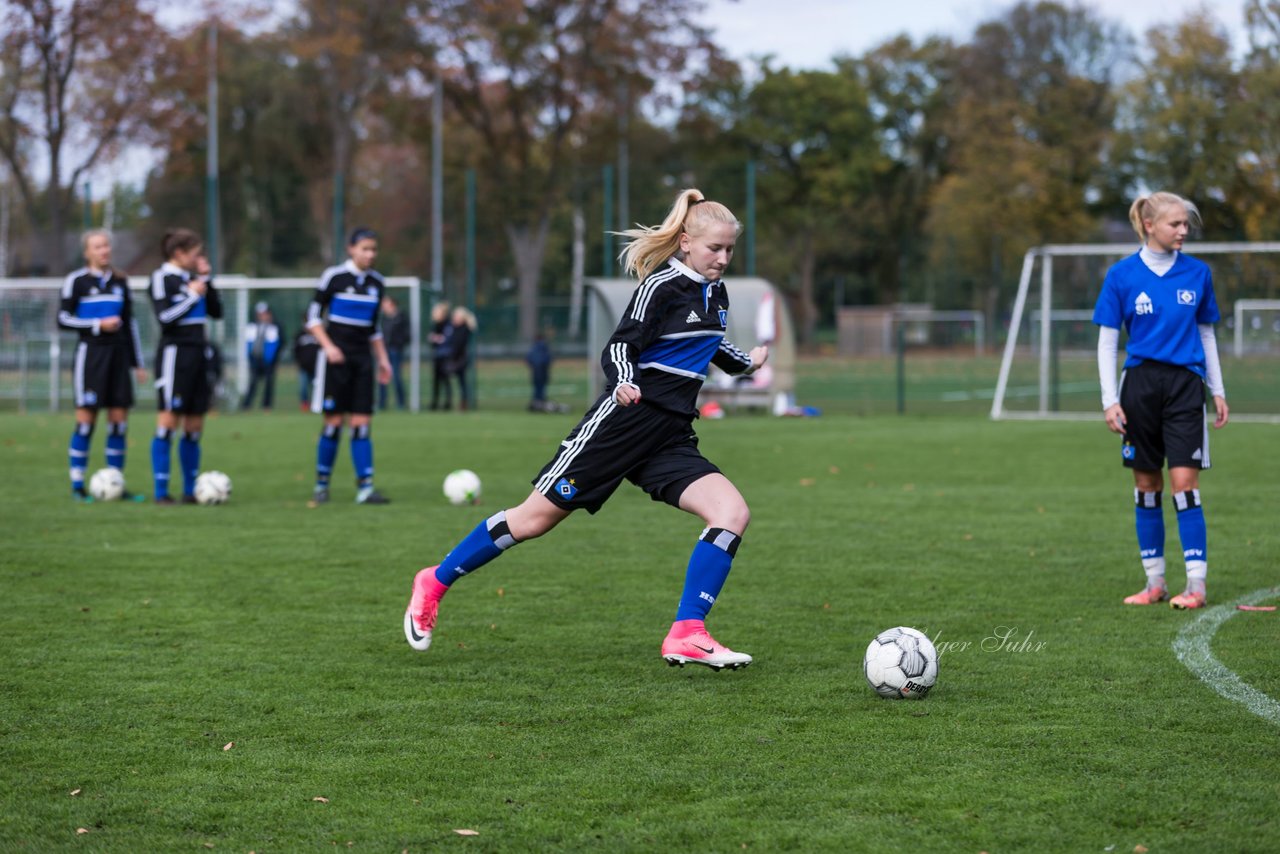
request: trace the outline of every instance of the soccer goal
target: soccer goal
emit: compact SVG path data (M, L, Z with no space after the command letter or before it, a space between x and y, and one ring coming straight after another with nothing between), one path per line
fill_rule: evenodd
M71 364L76 336L56 326L64 279L46 278L12 279L0 278L0 409L57 411L71 405ZM209 337L223 353L224 370L219 405L234 410L250 381L244 330L253 319L253 305L265 301L287 336L282 343L282 364L292 364L292 339L302 326L304 313L316 286L316 278L258 278L226 274L214 279L224 303L224 319L210 322ZM395 298L410 320L411 338L404 365L408 408L415 412L420 410L422 318L423 314L421 282L417 277L387 277L387 295ZM153 360L159 333L147 291L148 277L129 277L147 371L154 377ZM149 389L137 388L137 403L145 409L155 400Z
M1138 250L1136 244L1056 244L1033 248L1025 254L990 412L992 419L1089 419L1102 417L1096 357L1097 329L1092 323L1092 311L1108 267ZM1217 337L1232 419L1280 422L1280 285L1280 242L1257 243L1197 243L1187 247L1188 254L1201 258L1210 266L1222 320L1217 326ZM1032 285L1038 271L1038 288Z

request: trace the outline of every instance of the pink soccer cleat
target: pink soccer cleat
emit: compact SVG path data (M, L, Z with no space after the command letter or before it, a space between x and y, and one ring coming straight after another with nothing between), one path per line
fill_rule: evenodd
M1170 601L1170 605L1173 609L1180 610L1188 610L1201 608L1205 607L1207 601L1205 591L1193 592L1189 590L1176 596Z
M1150 605L1159 603L1165 601L1169 598L1167 588L1162 587L1148 587L1138 593L1127 597L1123 600L1125 605Z
M675 624L663 643L661 653L670 666L683 666L688 663L700 664L718 671L725 668L736 669L748 666L753 660L750 655L732 651L715 640L698 621L697 627L683 626L679 623ZM690 624L695 621L683 621Z
M410 602L404 616L404 633L409 644L414 650L426 652L429 648L436 621L440 599L448 589L435 578L436 565L422 569L415 575Z

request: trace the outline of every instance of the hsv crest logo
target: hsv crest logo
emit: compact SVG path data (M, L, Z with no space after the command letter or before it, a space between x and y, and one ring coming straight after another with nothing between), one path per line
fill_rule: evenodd
M1145 292L1141 292L1135 300L1135 313L1140 316L1143 315L1149 315L1154 313L1153 305L1151 299Z
M555 484L554 490L562 498L568 500L573 498L578 490L573 480L563 477Z
M1133 460L1135 457L1135 450L1133 445L1127 442L1125 442L1122 447L1122 457L1127 460Z
M1177 291L1177 300L1180 305L1189 306L1194 306L1196 301L1196 295L1194 291L1181 289Z
M89 390L83 394L83 399L86 406L96 406L98 398L95 391Z

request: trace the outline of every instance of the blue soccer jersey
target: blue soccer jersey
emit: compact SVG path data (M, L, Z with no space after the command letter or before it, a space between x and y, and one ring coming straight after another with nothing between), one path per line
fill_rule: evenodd
M1179 252L1172 267L1162 277L1155 274L1136 253L1111 266L1107 273L1094 312L1093 321L1096 325L1126 330L1128 335L1124 367L1128 369L1149 360L1187 368L1202 377L1206 376L1205 355L1198 331L1198 324L1215 324L1220 318L1209 267L1201 261Z

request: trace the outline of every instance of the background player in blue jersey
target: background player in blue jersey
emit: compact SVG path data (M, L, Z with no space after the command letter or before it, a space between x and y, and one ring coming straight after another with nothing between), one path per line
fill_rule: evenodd
M440 601L453 583L520 542L545 534L579 507L595 514L625 478L645 490L650 496L701 518L705 525L689 559L683 595L660 654L671 664L699 663L716 669L746 667L753 658L722 646L707 631L703 620L720 593L750 517L748 506L734 485L700 453L693 429L698 394L711 362L731 373L750 373L765 363L769 352L764 346L745 353L724 340L730 302L722 279L742 227L729 209L690 188L681 192L662 225L622 233L631 239L621 254L625 269L642 280L601 357L607 388L534 480L534 489L521 505L500 512L483 521L437 565L417 572L403 626L410 647L424 652L430 645Z
M82 245L86 266L68 275L62 289L58 326L80 333L73 363L73 387L76 409L76 425L69 443L69 466L73 497L80 502L90 500L83 485L98 409L107 408L106 464L122 471L125 464L127 441L127 415L135 400L130 370L134 369L138 383L144 382L146 377L138 329L127 279L111 268L112 246L110 234L104 229L94 229L83 234ZM141 496L126 493L127 497L141 500Z
M157 428L151 449L155 499L157 504L167 505L176 503L170 494L171 440L181 420L182 432L179 442L179 459L183 482L182 504L195 504L194 487L200 467L202 429L213 391L209 369L213 354L207 336L207 320L223 317L221 300L210 276L210 267L198 235L184 227L167 232L162 241L162 252L167 261L151 275L150 294L153 308L161 329L156 360Z
M376 359L378 383L387 383L391 377L391 367L378 321L380 305L385 293L383 278L372 267L377 255L377 235L367 228L357 228L348 240L348 262L324 270L308 310L307 327L320 344L313 386L312 411L323 414L324 422L317 449L317 476L312 499L317 505L329 501L329 484L340 441L344 418L349 418L352 433L350 446L357 479L357 504L386 504L390 501L373 487L373 451L370 428L374 401L373 363Z
M1216 408L1215 429L1226 425L1229 415L1213 324L1220 318L1210 271L1206 264L1180 251L1190 228L1200 221L1194 204L1172 193L1160 192L1136 199L1130 210L1130 220L1143 242L1140 251L1109 268L1092 318L1099 327L1098 361L1105 421L1111 430L1122 435L1122 461L1134 474L1136 527L1141 559L1148 580L1144 590L1123 600L1129 605L1150 605L1169 599L1165 579L1162 469L1166 458L1187 575L1187 590L1170 601L1176 609L1196 609L1206 605L1207 535L1199 489L1199 472L1210 467L1205 388L1206 383ZM1128 333L1123 376L1118 390L1115 369L1121 325Z

